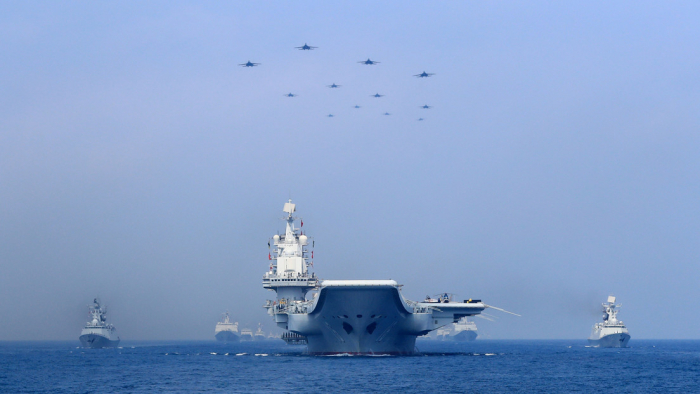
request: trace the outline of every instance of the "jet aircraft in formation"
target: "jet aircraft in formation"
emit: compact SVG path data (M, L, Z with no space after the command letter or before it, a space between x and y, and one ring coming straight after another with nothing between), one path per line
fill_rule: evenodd
M310 46L305 43L304 45L299 47L295 47L296 49L303 50L312 50L317 48L318 47Z
M309 46L306 42L303 46L295 47L296 49L301 50L313 50L319 48L314 46ZM373 65L381 63L378 61L374 61L369 58L364 61L359 61L358 63L366 65ZM253 67L258 66L262 63L255 63L250 61L246 61L248 62L239 64L239 66L246 67ZM434 75L434 73L428 73L424 71L420 74L416 74L413 76L420 78L425 78ZM338 88L342 86L334 83L326 87L333 88ZM385 96L381 94L377 93L370 96L372 97L379 98ZM286 97L296 97L297 95L290 92L290 93L283 95ZM426 105L421 106L421 108L428 109L433 107ZM358 109L362 107L355 104L354 108ZM391 113L386 112L382 115L388 116ZM334 114L328 114L327 117L334 117ZM423 121L423 118L419 118L418 121Z
M414 75L415 77L422 78L429 77L435 74L433 73L428 73L424 71L422 73Z
M368 65L373 65L381 63L378 61L373 61L368 58L366 61L360 61L357 63Z
M418 121L423 121L424 119L423 118L419 118Z

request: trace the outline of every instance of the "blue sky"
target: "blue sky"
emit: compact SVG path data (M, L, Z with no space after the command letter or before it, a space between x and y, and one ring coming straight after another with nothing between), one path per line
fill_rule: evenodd
M123 339L211 339L218 315L227 309L243 326L273 325L260 306L274 294L262 290L261 277L267 266L267 239L283 227L281 207L291 195L315 244L315 273L326 279L396 279L407 298L447 291L521 313L521 319L501 314L497 322L477 321L482 335L494 338L585 338L599 317L598 306L612 292L624 306L620 314L634 338L698 338L699 216L699 124L700 6L693 2L337 2L125 2L84 2L3 2L0 6L0 263L0 339L76 339L85 318L85 305L98 294L107 305ZM254 69L236 66L248 60L263 63ZM312 52L293 49L304 43L320 47ZM374 67L356 63L367 58L382 62ZM436 73L432 78L413 78L422 71Z

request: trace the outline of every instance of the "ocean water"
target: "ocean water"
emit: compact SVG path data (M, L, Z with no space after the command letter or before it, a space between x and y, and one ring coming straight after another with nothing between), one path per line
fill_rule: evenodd
M420 353L414 356L305 356L303 346L289 346L278 340L225 344L209 341L155 342L123 342L122 347L114 349L82 349L77 340L68 342L0 342L0 392L7 393L198 393L202 392L283 393L357 393L380 392L421 393L570 393L574 392L641 393L700 393L700 341L673 341L637 340L633 338L628 349L590 349L584 340L516 341L478 340L474 342L458 343L418 340L417 347Z

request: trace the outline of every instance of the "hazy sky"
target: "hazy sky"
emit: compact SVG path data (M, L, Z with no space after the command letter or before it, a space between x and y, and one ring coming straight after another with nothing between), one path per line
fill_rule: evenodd
M310 235L315 237L315 272L323 279L396 279L409 299L446 291L521 313L521 318L500 314L497 322L476 321L484 338L587 338L607 295L613 293L623 305L620 315L634 338L700 338L700 237L700 27L699 2L354 1L350 2L60 2L2 1L0 11L0 339L76 339L87 318L86 304L101 296L122 339L211 339L219 314L227 310L244 326L274 326L261 305L275 294L262 289L261 277L268 267L267 238L283 228L282 205L291 195ZM263 63L254 69L236 66L248 60ZM356 63L368 57L382 63L373 67ZM320 47L314 51L294 50L304 43ZM430 78L413 78L423 70L436 74Z

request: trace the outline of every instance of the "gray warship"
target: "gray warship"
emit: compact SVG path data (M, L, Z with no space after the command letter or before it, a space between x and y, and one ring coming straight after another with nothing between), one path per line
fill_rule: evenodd
M112 324L106 324L106 308L101 306L99 300L95 298L92 305L88 306L88 313L91 320L87 322L81 333L79 339L83 347L97 348L117 347L120 341L115 328Z
M230 320L229 311L223 314L223 320L217 323L215 329L215 337L217 341L230 342L238 342L239 340L238 322L231 322Z
M260 322L258 325L258 328L254 334L254 340L258 341L267 339L265 334L263 330L262 329L262 325Z
M416 302L405 299L401 292L401 286L395 280L320 280L308 269L313 266L313 252L308 253L309 237L301 232L302 220L300 228L295 227L296 217L292 216L297 208L290 199L284 206L286 226L284 234L274 236L268 246L275 248L269 253L270 264L262 279L264 289L276 291L276 300L270 300L264 305L278 326L305 339L309 354L319 355L332 354L395 354L404 355L416 353L416 338L465 317L477 315L489 306L478 300L453 301L443 297ZM312 290L314 295L307 300L307 293Z
M254 339L254 335L252 330L248 328L245 328L241 330L240 335L240 341L253 341Z
M622 348L626 347L631 337L625 325L622 321L617 319L617 308L621 307L621 304L615 304L616 297L609 295L607 303L603 303L603 322L594 324L591 335L588 339L589 344L592 346L606 348Z
M468 341L475 341L478 335L478 331L475 322L465 317L461 319L456 323L441 328L437 330L437 338L443 340L448 340L461 342Z

